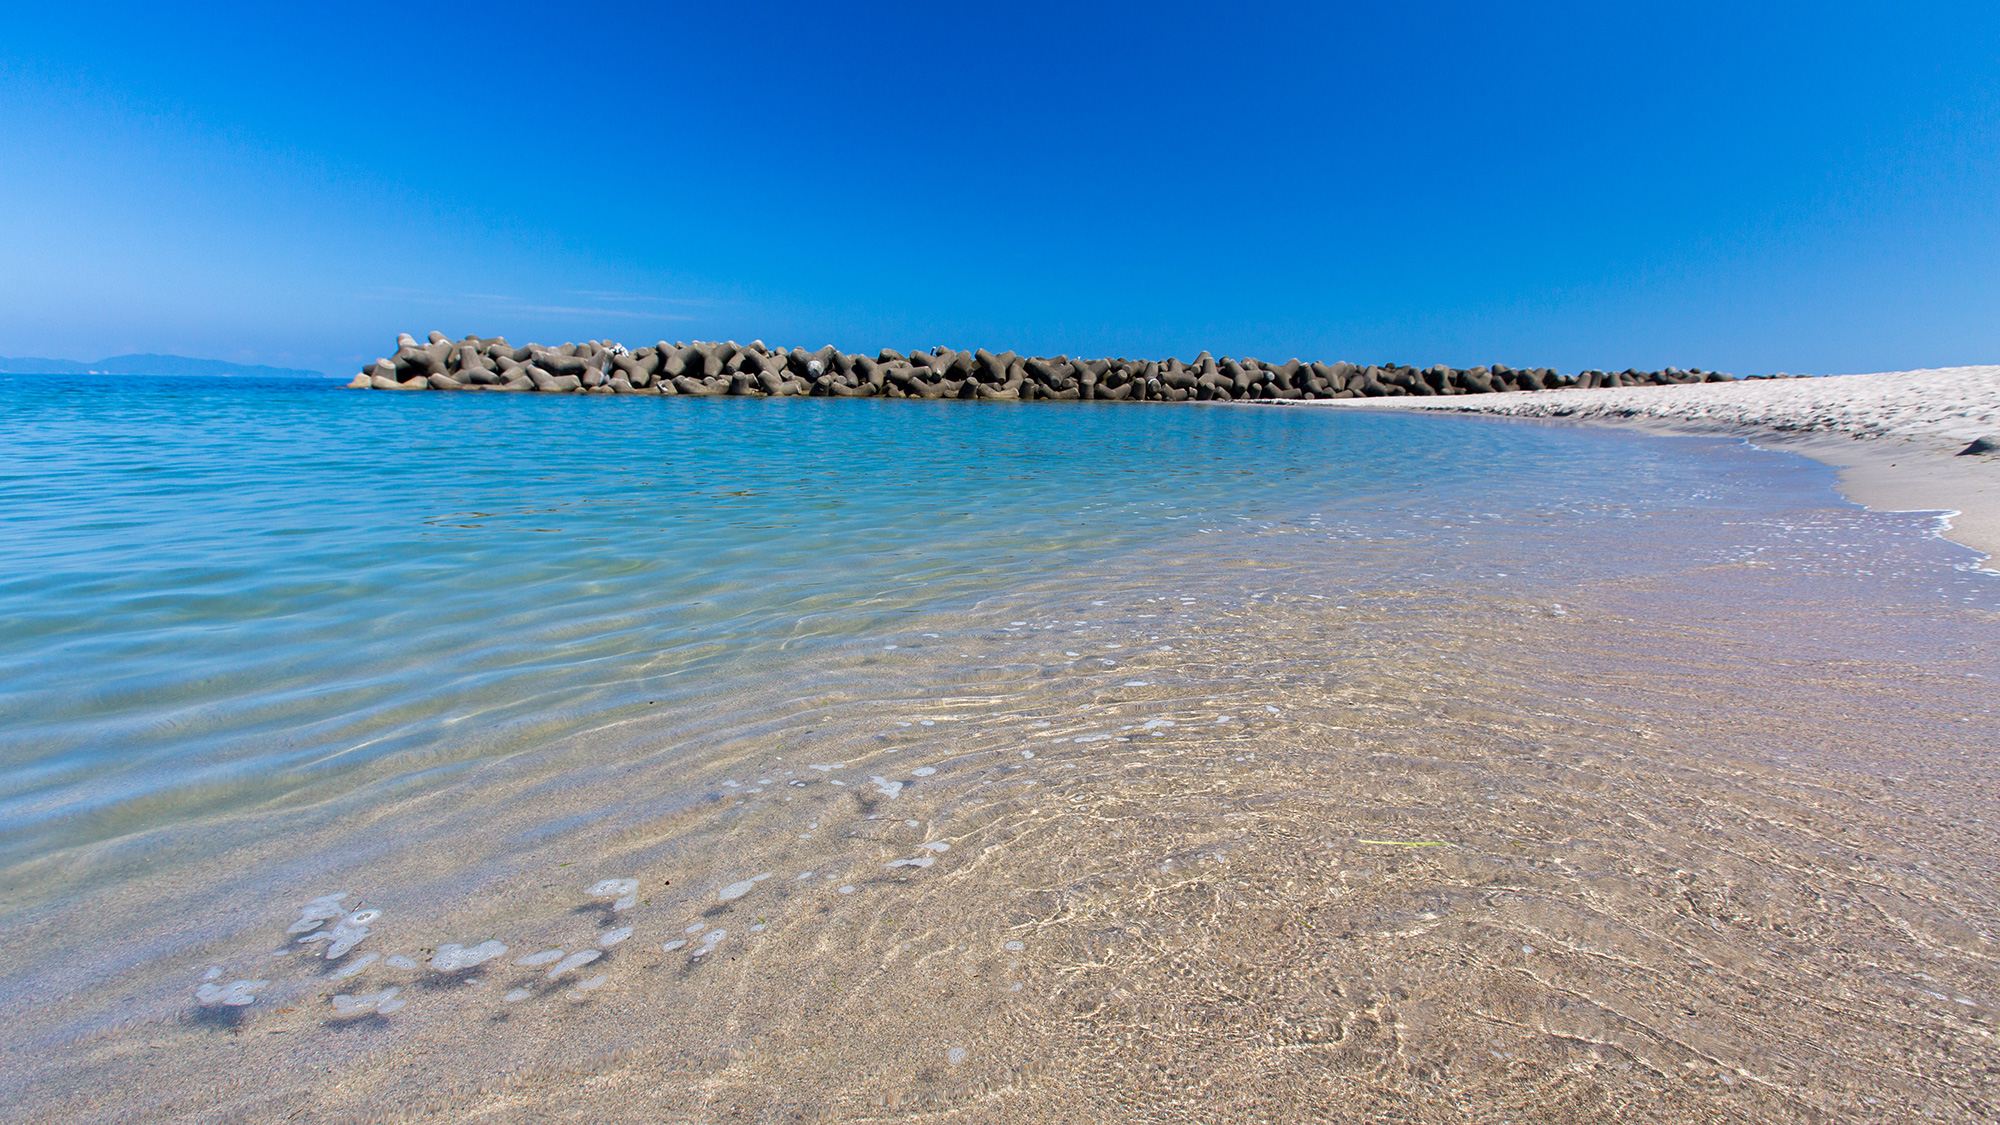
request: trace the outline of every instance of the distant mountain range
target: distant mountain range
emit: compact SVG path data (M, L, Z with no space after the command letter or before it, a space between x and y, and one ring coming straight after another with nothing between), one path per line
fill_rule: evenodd
M225 361L156 354L128 354L88 362L36 357L0 357L0 373L37 374L97 374L163 376L236 376L325 378L324 373L319 371L233 363Z

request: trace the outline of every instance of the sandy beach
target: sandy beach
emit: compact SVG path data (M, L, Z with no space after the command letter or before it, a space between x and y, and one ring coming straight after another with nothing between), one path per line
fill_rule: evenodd
M1880 511L1952 511L1946 537L1988 555L1987 567L2000 552L2000 459L1990 455L1958 456L1970 442L1985 436L2000 443L2000 366L1972 366L1796 379L1605 389L1565 389L1509 394L1335 400L1314 405L1375 409L1432 410L1624 425L1665 433L1737 432L1759 447L1793 451L1839 468L1841 492L1855 502Z

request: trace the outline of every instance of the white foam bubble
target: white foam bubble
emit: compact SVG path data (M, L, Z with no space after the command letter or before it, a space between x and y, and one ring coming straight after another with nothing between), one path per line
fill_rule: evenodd
M1004 944L1003 948L1008 951L1021 951L1025 949L1025 943L1018 941L1009 941Z
M662 945L662 952L670 953L678 949L685 947L688 943L687 939L683 938L667 942Z
M940 841L934 841L921 845L925 848L940 853L942 853L950 850L951 846L950 842Z
M349 979L360 974L376 961L380 955L372 952L357 959L330 975L331 980L339 981Z
M925 766L913 769L910 771L913 776L922 777L926 777L934 775L937 771L934 767Z
M844 885L838 888L838 893L843 894L850 894L854 893L856 888L851 885Z
M416 961L404 955L392 955L384 962L386 966L401 970L407 970L416 968Z
M1025 759L1032 759L1035 757L1035 753L1031 750L1021 750L1021 756Z
M603 955L600 950L590 949L576 952L558 962L546 975L546 979L553 981L574 970L597 960Z
M727 902L742 897L755 887L755 881L746 879L731 884L723 888L718 894L719 901Z
M553 963L561 959L564 955L564 951L559 948L553 948L519 958L513 963L518 966L535 968Z
M339 905L339 900L349 897L344 893L332 896L324 896L306 904L301 909L300 918L289 927L287 932L295 934L317 929L325 921L342 916L345 912Z
M1276 714L1281 713L1281 709L1275 706L1269 705L1265 705L1264 710L1271 713Z
M202 978L205 981L212 981L218 979L223 973L222 967L218 965L213 965L204 974Z
M255 993L271 983L267 980L236 980L227 985L205 984L196 989L196 997L201 1003L209 1005L218 1004L235 1007L247 1006L255 1002Z
M1150 730L1155 730L1167 727L1172 727L1176 725L1175 721L1164 719L1157 718L1146 721L1143 725L1141 729Z
M874 783L877 792L888 798L893 798L899 795L905 783L899 781L891 782L880 776L871 776L870 780Z
M633 926L625 926L608 931L599 937L598 943L601 948L609 948L621 943L630 938L633 932Z
M614 912L622 911L636 905L639 882L636 878L615 877L600 880L591 887L589 893L595 897L616 899L612 908Z
M926 868L934 864L936 857L929 855L894 861L885 865L889 868L912 867Z
M368 924L380 918L380 911L368 910L354 913L343 918L329 931L325 931L329 942L323 957L329 960L339 959L372 934Z
M1128 681L1122 686L1131 687L1135 687L1152 686L1150 681L1138 681Z
M804 880L812 878L816 873L812 871L806 871L795 877L799 880Z
M446 973L456 972L471 968L502 955L508 951L508 946L496 940L490 940L467 949L456 944L441 945L435 952L429 966L436 971Z
M575 987L580 991L592 991L606 984L610 979L609 974L599 974L580 983Z
M947 1051L947 1061L949 1065L957 1065L963 1062L967 1054L966 1049L962 1047L954 1046Z
M370 935L368 931L363 930L348 933L344 935L336 934L334 941L329 944L324 957L329 960L336 960L343 956L354 948L360 942Z
M506 993L502 998L504 1003L517 1003L527 999L533 994L527 989L523 989L517 988Z
M373 1013L389 1013L400 1009L405 1003L397 998L401 989L389 986L377 992L356 996L343 994L332 997L333 1013L338 1017L349 1017Z

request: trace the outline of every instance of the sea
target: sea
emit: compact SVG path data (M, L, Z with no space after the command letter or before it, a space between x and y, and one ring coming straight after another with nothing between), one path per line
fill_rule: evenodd
M1941 535L1940 513L1873 513L1842 500L1829 467L1730 438L1308 406L353 393L314 379L4 377L0 395L0 1119L29 1121L522 1120L802 1121L1523 1120L1899 1120L2000 1115L2000 805L2000 577Z

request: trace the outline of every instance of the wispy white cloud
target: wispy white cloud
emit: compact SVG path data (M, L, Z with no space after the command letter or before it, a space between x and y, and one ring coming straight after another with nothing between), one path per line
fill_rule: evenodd
M513 311L563 315L583 315L619 317L632 319L690 321L698 319L694 314L668 313L652 310L618 309L571 306L541 305L512 305L506 307Z
M475 307L495 313L518 313L575 316L594 316L649 320L691 321L699 318L689 313L670 311L664 306L710 308L724 306L727 302L697 298L674 298L610 292L568 291L572 295L604 303L597 304L569 305L540 303L502 294L453 293L389 287L361 293L360 300L387 301L434 306ZM635 305L652 307L621 307L613 302Z
M611 291L597 291L581 290L570 292L576 296L601 301L644 303L701 307L719 307L732 303L711 298L667 297Z

